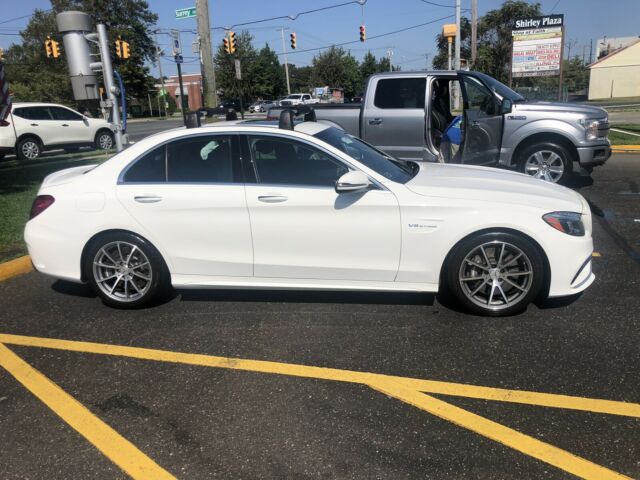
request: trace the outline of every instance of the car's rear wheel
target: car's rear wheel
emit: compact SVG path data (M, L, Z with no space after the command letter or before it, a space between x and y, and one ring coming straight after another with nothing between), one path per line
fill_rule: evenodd
M95 139L95 145L96 149L108 150L113 148L115 142L113 133L105 130L98 132Z
M552 183L564 184L571 174L572 169L571 154L562 145L551 143L537 143L526 148L520 153L518 164L521 172Z
M528 304L538 296L544 282L544 260L534 244L525 237L513 233L499 232L490 232L469 237L457 245L450 255L445 274L446 286L460 304L467 310L478 314L492 316L503 316L515 314L525 309Z
M16 147L16 153L19 159L24 161L27 160L34 160L38 158L41 154L43 150L42 146L40 142L37 138L33 137L26 137L21 139L18 143Z
M169 276L164 262L157 250L145 240L135 235L125 232L114 232L100 236L89 245L85 256L84 271L89 283L105 304L113 307L130 309L149 305L159 300L169 286Z

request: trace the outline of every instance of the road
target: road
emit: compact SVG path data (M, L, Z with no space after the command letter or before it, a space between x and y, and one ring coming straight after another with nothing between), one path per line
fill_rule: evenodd
M149 135L165 130L181 127L184 125L182 118L161 120L141 121L129 122L127 126L127 132L131 141L136 142Z
M179 291L164 305L138 311L107 309L88 288L32 273L0 283L0 369L0 478L64 479L71 478L127 478L126 472L147 471L147 478L250 478L433 479L611 478L640 477L640 314L640 189L640 156L619 154L574 187L589 199L594 212L595 282L582 296L564 301L547 301L530 307L524 314L507 318L482 318L459 313L448 299L430 295L363 293L230 291Z

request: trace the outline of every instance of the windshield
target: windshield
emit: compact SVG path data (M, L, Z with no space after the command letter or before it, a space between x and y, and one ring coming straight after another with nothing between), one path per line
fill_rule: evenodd
M406 183L416 175L419 169L416 163L396 159L378 150L354 136L334 127L330 127L314 135L317 138L340 150L369 168L388 179L400 183Z
M478 77L482 81L495 93L499 96L501 100L504 98L508 98L514 103L527 101L524 97L511 89L497 80L487 75L480 73L474 72L473 75Z

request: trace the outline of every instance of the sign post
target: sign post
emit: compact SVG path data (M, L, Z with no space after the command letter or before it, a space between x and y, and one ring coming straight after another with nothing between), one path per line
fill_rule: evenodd
M562 92L562 70L564 27L564 14L520 19L516 20L512 35L512 47L510 77L515 78L547 76L559 76L560 87L558 92Z
M242 77L241 72L241 63L239 59L234 59L235 73L235 77L238 82L239 98L240 110L241 114L241 118L244 119L244 115L243 98L241 84Z
M180 95L180 105L183 118L183 121L186 127L187 122L186 111L184 99L184 94L182 74L181 64L183 63L183 59L181 47L180 32L174 29L169 33L172 38L172 53L177 67L179 83Z

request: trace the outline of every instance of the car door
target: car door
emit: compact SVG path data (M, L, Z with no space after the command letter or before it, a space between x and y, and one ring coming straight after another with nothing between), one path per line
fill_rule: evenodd
M14 114L20 116L26 121L22 122L22 128L15 132L19 138L22 134L30 133L35 134L41 139L43 144L47 146L58 143L59 133L54 121L52 115L48 106L31 106L27 107L21 107L19 113L17 110Z
M362 127L363 139L393 156L403 159L422 159L426 148L425 113L426 77L414 77L402 75L394 78L373 78L369 90L374 95L367 95Z
M58 129L60 138L65 140L57 143L71 143L75 144L86 143L91 143L94 141L92 128L89 126L89 122L84 120L84 117L78 113L66 108L57 106L51 106L50 110L54 119L54 123Z
M243 179L238 161L237 136L225 134L194 134L174 140L154 148L134 162L121 174L117 187L117 196L127 210L143 228L145 234L165 252L175 273L189 275L224 276L251 276L253 272L253 257L250 226L245 197Z
M500 113L499 104L493 92L478 78L469 74L460 74L463 99L463 137L462 154L461 159L462 163L489 166L498 162L502 136L503 122L503 117Z
M335 181L352 167L322 149L297 139L266 135L248 135L246 145L256 183L246 185L246 195L251 221L254 251L254 273L255 277L365 281L394 281L398 269L400 254L400 216L398 202L393 194L382 187L376 187L365 192L336 194Z

